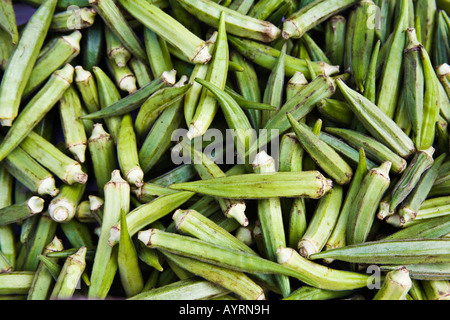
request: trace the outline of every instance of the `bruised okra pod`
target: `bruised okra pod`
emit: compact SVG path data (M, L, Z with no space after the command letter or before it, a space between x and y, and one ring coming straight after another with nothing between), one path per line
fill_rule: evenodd
M276 197L258 200L258 218L264 241L268 258L275 262L277 257L276 253L279 246L286 247L286 240L280 198ZM275 163L274 159L264 151L256 154L255 161L251 164L255 173L268 174L276 172ZM276 278L279 287L284 297L288 296L291 289L288 277L279 274Z
M222 90L225 88L228 71L229 51L227 32L225 25L226 14L222 11L220 18L220 24L218 30L217 39L214 45L214 51L212 60L208 64L208 70L205 79L215 85ZM195 112L195 113L189 126L189 130L186 136L190 139L203 135L210 126L219 107L216 99L212 92L203 87Z
M304 234L297 245L299 252L303 257L308 258L312 254L321 251L325 246L338 220L341 208L343 196L343 187L339 185L336 185L319 200L317 206L309 224Z
M409 275L409 272L406 267L401 267L400 269L394 270L388 272L381 287L377 292L373 298L373 300L405 300L408 292L412 286L412 281Z
M46 50L43 50L42 55L40 55L34 66L27 84L24 90L24 96L25 96L31 93L41 85L51 74L53 72L67 63L70 63L80 52L80 48L81 32L76 31L71 34L59 37L55 40L51 47Z
M66 223L73 219L75 215L76 209L81 199L86 188L86 184L75 183L71 185L64 184L60 187L60 191L58 195L52 199L48 207L48 212L51 218L56 221L60 223Z
M30 132L20 145L20 147L43 166L60 178L65 183L69 184L78 183L83 184L87 182L88 176L82 169L80 164L66 155L48 141L35 132Z
M347 243L350 244L365 242L372 227L376 212L380 201L390 184L389 172L391 165L391 161L385 161L380 167L369 170L362 181L359 189L352 204L348 218L348 224L346 236Z
M349 106L362 125L372 134L372 136L382 142L401 157L406 159L415 152L415 145L408 135L403 132L394 121L390 118L376 105L359 93L347 86L341 79L337 79L336 82Z
M143 183L144 173L140 166L137 146L136 135L134 131L131 114L123 115L118 137L117 149L118 161L120 167L125 179L132 185L139 187L141 187Z
M23 93L32 71L31 66L35 64L45 39L56 7L57 0L52 0L46 2L40 6L38 10L33 14L22 32L16 48L12 54L8 65L3 76L0 91L0 123L4 126L11 126L18 113Z
M18 222L21 220L26 219L34 215L42 212L44 208L44 199L37 196L32 196L26 201L22 203L13 204L0 209L0 226L2 226Z
M2 162L2 166L4 166L8 172L29 190L41 196L47 195L56 196L60 190L55 185L55 180L52 174L49 172L36 161L21 148L17 146Z
M355 263L374 264L391 264L402 265L424 263L433 263L450 262L449 250L450 244L450 239L440 238L442 239L413 239L385 240L371 241L363 243L348 245L344 247L320 252L309 257L313 260L327 258L332 258L343 261Z
M415 188L423 174L432 166L434 162L433 156L435 149L431 147L425 150L419 150L411 161L408 166L405 170L397 183L394 188L392 192L392 197L390 207L390 211L394 211L397 207L410 193Z
M116 150L114 142L110 134L103 129L103 125L97 122L94 126L92 134L88 140L88 145L91 156L96 182L100 195L103 195L103 189L105 185L111 178L111 172L118 168L116 156Z
M199 38L171 16L156 6L144 0L133 1L127 0L119 0L120 4L133 16L148 28L152 30L157 34L163 38L169 43L181 50L192 63L199 63L206 64L211 58L211 56L206 45L206 42Z
M61 121L63 130L63 134L66 147L73 156L81 163L85 163L85 156L87 145L87 138L85 128L83 122L78 118L82 116L82 108L81 101L73 83L64 93L60 101L60 109L59 107Z
M301 145L319 167L323 169L328 175L340 185L344 185L350 182L353 174L353 170L337 152L326 143L324 142L316 135L306 125L295 120L289 112L287 116Z
M50 297L51 300L66 299L71 299L75 291L77 285L80 280L83 273L86 267L86 257L87 247L81 247L76 253L70 256L66 259L61 271L56 282Z
M44 117L59 100L63 94L71 85L73 76L74 69L69 63L62 68L56 71L52 74L47 82L42 88L27 104L22 110L14 122L0 145L0 161L4 159L14 148L18 146L25 137ZM2 89L6 86L2 85Z
M74 30L79 30L91 27L94 24L97 13L93 8L85 7L81 8L77 6L72 7L68 7L67 10L59 12L53 15L49 30L55 32L66 32Z
M54 281L51 273L47 269L45 265L41 262L38 267L35 274L34 278L27 296L27 300L43 300L47 299L50 292L51 287ZM46 255L51 252L58 252L63 250L63 244L61 240L56 237L44 248L43 255ZM53 262L57 263L59 258L48 258Z
M136 208L127 214L127 221L128 231L131 236L135 235L139 230L152 223L176 209L195 195L193 192L177 192L172 194L161 196L148 203L142 205ZM110 228L108 241L110 246L114 246L119 242L120 234L120 223L115 223Z
M91 284L88 295L93 298L100 297L103 289L102 284L103 283L108 263L112 255L113 248L109 245L108 240L111 227L118 222L122 211L128 213L130 204L130 186L120 175L120 170L113 170L110 176L110 180L105 184L104 189L105 200L104 205L103 215L100 233L95 255L94 263L92 267L91 280Z
M353 0L343 0L330 2L325 0L316 0L294 13L285 20L283 24L282 36L286 39L291 38L301 38L305 33L332 16L343 10L357 2Z
M139 39L131 27L122 13L113 0L90 0L89 2L111 31L127 49L134 56L145 62L147 61L145 50L143 49Z

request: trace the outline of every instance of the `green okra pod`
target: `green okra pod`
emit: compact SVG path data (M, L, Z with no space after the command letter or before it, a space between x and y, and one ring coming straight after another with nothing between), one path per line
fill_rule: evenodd
M164 39L160 37L154 32L148 28L144 28L144 40L146 52L151 70L154 77L160 76L164 71L173 69L173 64L167 43Z
M92 113L100 109L100 105L98 91L94 76L90 71L84 69L83 66L79 65L75 67L75 82L85 106L88 112Z
M179 2L185 9L200 20L208 24L213 27L218 28L221 14L225 13L226 17L225 24L228 33L238 36L244 36L248 38L264 42L270 42L278 38L281 34L281 30L271 23L267 21L262 20L246 15L240 13L209 0L184 0Z
M317 199L323 196L332 186L332 180L325 178L319 171L306 171L302 172L279 172L268 174L262 174L252 173L248 174L214 178L206 180L170 184L170 188L177 190L184 190L191 191L213 196L238 199L258 199L274 197L298 197L303 196Z
M328 19L326 23L325 40L325 50L332 64L341 66L343 64L343 60L345 49L345 42L346 32L347 20L344 16L340 15L336 15Z
M391 165L391 161L385 161L380 167L369 170L362 181L359 189L352 204L348 218L348 225L346 235L346 240L348 244L352 244L365 242L367 239L371 230L378 205L390 184L389 172Z
M279 109L278 108L269 104L256 102L249 100L248 100L228 86L226 86L224 90L224 91L232 97L238 104L240 106L244 109L249 110L261 110L272 111L276 111Z
M14 295L27 294L31 286L35 273L30 271L15 271L8 273L0 273L0 295Z
M53 15L49 30L53 32L66 32L75 30L79 30L83 29L88 28L94 24L97 14L93 8L89 7L80 7L76 6L74 7L68 7L63 11L58 12Z
M254 63L267 69L272 70L281 52L273 47L252 40L229 35L228 39L231 45L242 55ZM297 58L290 55L286 55L285 62L285 72L286 76L293 76L296 71L302 72L309 81L313 79L308 67L308 61L305 59ZM339 66L333 66L321 61L311 62L314 71L319 74L332 75L339 72Z
M142 88L141 88L134 93L123 98L120 98L108 105L103 105L102 110L83 116L82 119L93 119L113 117L128 113L138 108L153 94L160 89L167 86L172 86L175 82L175 70L174 70L164 72L161 76L156 78ZM100 75L101 69L96 67L95 67L93 72ZM100 90L100 83L98 83L99 88Z
M59 189L56 186L55 180L52 174L42 166L21 148L17 147L1 162L3 167L19 182L32 192L42 196L47 195L55 196L59 193Z
M418 0L415 4L415 18L419 21L420 25L420 36L421 42L424 46L428 53L432 51L432 49L435 30L435 23L437 15L437 10L436 1L428 1Z
M140 165L136 137L133 126L132 118L131 114L125 114L122 118L121 124L118 137L117 148L118 163L124 176L125 180L129 182L130 184L139 187L143 185L144 173Z
M450 282L447 280L429 280L427 281L423 281L422 285L424 289L425 294L427 298L427 300L449 300L450 298Z
M131 94L137 91L136 77L128 66L127 64L120 67L116 64L111 61L112 60L107 60L107 65L110 71L117 86L121 91Z
M289 100L294 96L299 93L300 90L305 87L308 83L308 82L304 74L298 71L294 73L294 74L288 81L286 85L286 101Z
M104 205L103 216L99 239L96 248L96 252L91 274L91 285L89 288L88 296L93 298L102 296L101 293L103 289L103 283L105 276L105 272L108 266L108 262L112 256L112 252L113 248L108 244L109 233L112 226L120 221L121 211L128 212L130 207L130 185L121 177L119 169L112 171L110 180L105 184L104 189L105 200Z
M395 264L400 265L424 263L434 263L449 262L448 246L450 245L449 239L417 239L385 240L371 241L363 243L348 245L344 247L325 251L312 255L310 259L314 259L332 258L343 261L356 263L379 264Z
M75 219L72 219L66 223L61 223L61 228L64 234L67 238L72 246L75 248L85 247L92 253L95 248L93 240L93 236L90 231L89 226ZM89 256L92 258L92 255Z
M406 265L410 275L411 279L416 280L447 280L449 276L450 272L450 263L423 263L419 264L410 264ZM383 271L388 271L397 269L400 266L396 265L381 265L380 268Z
M81 42L81 46L85 49L81 53L81 63L86 70L91 71L94 66L98 66L105 49L104 24L101 19L97 19L92 26L82 31L83 35Z
M70 299L73 295L77 285L86 267L86 257L87 247L81 247L76 253L70 256L66 259L61 271L56 282L50 297L51 300L66 299Z
M6 69L2 79L2 84L0 90L0 107L1 105L0 120L2 126L11 126L18 114L19 107L26 84L30 77L32 71L31 67L36 61L43 44L51 22L56 5L57 0L48 1L41 5L37 11L33 14L22 33L16 48L10 57L10 61Z
M144 0L135 1L123 0L119 0L120 4L133 16L148 28L153 31L175 47L181 50L190 61L194 63L208 63L211 57L205 42L190 31L174 18L156 6Z
M340 213L343 199L343 186L336 185L320 199L305 232L297 245L300 255L308 259L311 254L321 251L325 246L328 240L331 235L336 224Z
M225 88L228 72L229 50L227 31L225 25L226 13L222 11L220 18L220 24L218 28L217 40L214 45L214 51L212 60L208 63L208 70L205 79L215 85L222 90ZM210 126L218 110L219 106L215 97L207 88L203 88L194 114L191 122L189 125L189 130L186 136L190 139L203 135Z
M326 290L312 287L308 286L302 286L294 291L287 297L282 300L329 300L339 298L344 298L350 295L355 291L352 290L344 291L338 291Z
M44 200L40 197L36 196L32 196L26 201L22 203L14 204L4 207L0 209L0 225L2 226L14 223L24 219L26 219L34 215L42 212L44 208Z
M172 194L161 196L148 203L142 205L129 212L127 215L127 225L130 236L134 235L141 229L171 212L180 206L194 196L194 192L177 192ZM116 223L110 227L109 241L108 241L110 246L114 246L119 242L120 234L120 223Z
M60 100L59 106L59 110L65 144L68 151L81 163L85 163L85 156L87 145L87 137L84 125L79 118L82 116L82 106L80 98L73 83L64 93Z
M68 222L74 218L76 211L76 209L81 199L86 188L86 184L81 184L77 183L72 185L64 184L60 187L60 191L57 196L54 197L49 204L48 209L48 213L51 218L56 221L60 223L64 223Z
M434 218L424 219L420 222L408 225L400 230L384 238L386 240L404 239L437 238L444 236L449 233L450 223L450 215L444 215Z
M415 147L413 142L410 137L405 134L392 119L388 117L385 113L369 100L357 92L346 85L341 79L337 79L336 82L345 99L357 118L372 136L387 146L401 157L405 159L412 155L415 151Z
M348 107L346 102L340 100L328 98L322 100L317 104L317 108L323 117L330 120L342 125L347 126L351 124L353 115L352 111Z
M23 95L26 96L35 91L52 73L66 64L71 62L74 58L78 56L81 50L80 46L80 42L82 35L80 31L75 31L70 34L58 37L52 43L51 47L46 50L41 51L42 53L38 58L34 66L24 91Z
M356 149L362 148L363 147L367 157L371 159L380 163L387 161L391 161L392 164L391 169L394 173L398 174L403 173L407 166L407 161L398 155L387 147L382 143L375 139L367 135L353 130L341 128L337 128L327 127L325 131L341 138L345 140L349 144Z
M10 35L11 41L14 45L18 43L19 37L19 33L15 14L13 5L11 0L5 0L0 3L0 15L1 19L0 26L2 28Z
M129 65L136 78L137 83L139 88L143 87L152 81L153 78L149 67L146 63L135 57L132 57L129 62Z
M322 169L337 183L341 185L344 185L350 182L353 174L353 170L342 158L337 152L326 143L322 141L319 137L312 133L310 129L306 125L295 120L289 112L287 116L296 134L298 139L302 146L318 166Z
M11 41L10 43L10 38L8 33L2 29L0 29L0 44L1 42L0 51L0 70L5 71L14 48L14 47Z
M435 149L431 147L425 150L419 150L409 164L401 176L399 180L392 191L392 197L390 206L390 210L394 211L397 207L410 193L417 185L420 179L424 173L432 166L434 162L433 156ZM406 217L403 218L407 219Z
M26 136L43 118L57 102L62 96L65 91L69 88L72 82L74 68L68 63L65 67L54 72L47 82L42 88L27 104L22 110L16 119L0 145L0 160L3 160Z
M358 1L346 0L327 1L321 0L316 0L289 16L287 18L283 23L282 35L285 39L292 38L301 38L303 34L310 30L322 22L339 13L339 12L356 3Z
M112 0L91 0L90 4L102 19L107 26L116 36L132 55L145 62L147 61L147 56L138 37L129 24L123 14L117 6Z
M411 288L412 284L408 269L405 267L401 267L401 268L387 272L386 276L382 285L373 298L373 300L405 300L408 292Z

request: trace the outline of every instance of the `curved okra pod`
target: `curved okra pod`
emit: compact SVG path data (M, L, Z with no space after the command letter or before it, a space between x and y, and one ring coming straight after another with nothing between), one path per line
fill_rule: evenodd
M172 86L175 82L175 69L170 71L166 71L160 76L156 78L146 85L135 92L108 105L104 105L101 110L82 116L81 119L93 119L113 117L128 113L138 108L153 94L157 91L167 86ZM95 74L101 75L101 69L94 66L93 70ZM100 82L98 85L100 90Z
M87 182L88 176L82 169L80 163L70 158L48 141L35 132L30 132L20 145L20 147L43 166L60 178L65 183L69 184L78 183L83 184Z
M415 151L415 146L410 137L405 134L391 118L390 118L380 109L376 105L359 93L347 86L341 79L337 79L336 82L349 106L355 115L361 123L373 137L377 139L394 151L401 157L405 159L412 155Z
M105 185L111 178L111 172L119 167L117 163L116 154L116 150L114 142L110 134L103 129L103 125L97 122L94 126L92 133L88 140L88 146L90 153L96 182L100 195L103 195L103 189Z
M391 264L402 265L424 263L433 263L450 262L450 256L449 252L450 243L449 239L442 238L440 239L415 239L387 240L371 241L363 243L348 245L344 247L325 251L310 256L311 260L330 258L348 262L370 264Z
M36 90L51 74L53 72L64 65L71 62L80 52L80 42L82 35L80 31L75 31L68 35L57 37L52 43L51 47L41 52L41 54L33 67L31 74L24 91L23 95L26 96Z
M419 210L423 203L427 198L430 191L439 173L439 169L444 161L447 154L442 154L435 159L432 165L423 175L418 183L404 201L400 205L398 212L401 217L407 222L410 220L414 220L417 215Z
M409 270L405 267L401 267L398 269L387 272L386 276L382 285L373 298L373 300L405 300L408 292L412 286L412 281L409 275Z
M350 182L353 174L353 170L342 158L337 152L326 143L324 142L316 135L306 125L295 120L289 112L287 116L301 145L319 167L325 171L328 175L340 185L344 185Z
M172 86L160 89L149 97L141 106L135 118L134 125L138 139L143 140L147 136L156 120L161 113L181 100L192 85L191 83L187 83L187 76L182 76L178 82Z
M45 116L62 96L65 91L69 88L72 82L74 68L68 63L65 67L54 72L47 82L42 88L27 104L22 110L16 119L0 145L0 161L4 159L26 136Z
M276 253L279 246L286 247L286 240L280 198L276 197L267 199L262 199L258 200L258 218L266 249L268 260L276 261L277 257ZM256 155L255 160L252 164L253 170L256 173L264 173L268 174L276 172L275 163L274 159L264 151L262 151ZM288 296L290 293L290 285L288 277L277 275L276 279L283 296Z
M44 2L32 16L22 32L16 48L12 54L8 65L3 76L0 91L0 123L4 126L11 126L18 114L20 104L25 87L32 71L31 67L36 61L43 44L51 22L56 5L57 0L53 0Z
M171 16L156 6L144 0L119 0L120 4L133 16L148 28L153 31L175 47L182 51L189 60L193 63L199 63L206 64L211 58L211 56L206 45L206 42L199 38Z
M87 137L84 125L82 121L78 118L82 115L82 107L80 98L73 83L64 93L60 100L59 111L63 130L63 134L66 147L73 156L81 163L85 163L85 156L87 145Z
M104 185L104 192L105 198L102 222L99 239L96 249L94 262L92 267L91 280L91 285L89 288L88 296L93 298L101 296L105 274L108 264L108 262L113 255L113 248L108 244L109 233L112 226L119 222L121 213L123 211L128 212L130 204L130 186L120 175L120 170L115 170L111 172L110 180Z
M341 208L343 196L343 186L336 185L320 199L312 217L305 232L297 245L297 248L301 256L308 258L312 254L319 252L324 248L335 227L336 223L337 223Z
M390 207L390 211L394 211L397 207L410 193L416 187L420 180L423 174L432 166L434 162L433 156L435 149L431 147L425 150L419 150L409 164L401 176L399 180L392 191L392 197ZM407 216L403 218L408 219Z
M180 206L194 196L194 192L177 192L172 194L161 196L148 203L142 205L129 212L127 215L127 221L128 231L131 237L141 229L171 212ZM120 234L120 223L116 223L110 227L108 242L110 246L114 246L119 242Z
M302 37L302 35L316 26L320 23L337 14L348 7L356 3L358 1L350 0L335 0L330 3L330 1L322 0L316 0L286 18L283 24L282 36L286 39L291 38L297 39Z
M391 165L391 161L385 161L380 167L372 169L367 173L361 183L360 188L356 194L354 201L351 206L348 218L348 223L346 235L346 240L348 244L352 244L364 242L366 241L373 224L374 218L380 201L390 184L389 172Z
M269 104L251 101L252 100L248 100L228 86L226 86L224 90L224 91L232 97L238 104L238 105L244 109L249 110L261 110L272 111L276 111L279 109L278 108Z
M281 35L281 31L276 26L269 22L246 15L244 15L234 10L225 7L209 0L183 0L179 2L187 11L202 21L213 27L218 28L221 14L225 13L226 17L225 21L227 33L248 38L264 42L270 42L276 39Z
M391 161L392 164L391 169L394 173L398 174L403 173L407 166L407 161L395 153L383 144L377 140L367 135L353 130L341 128L336 128L328 127L324 130L345 140L348 144L357 149L363 148L368 158L370 158L375 161L382 163L386 161Z
M113 0L90 0L89 3L92 6L108 27L116 36L132 55L145 62L147 61L147 56L138 37L130 26L122 13Z
M267 174L259 174L255 173L234 175L225 177L214 178L205 180L171 184L170 188L177 190L183 190L195 192L213 196L238 199L259 199L275 197L307 197L317 199L323 196L332 186L332 180L325 178L319 171L306 171L302 172L279 172Z
M254 63L267 69L272 70L281 52L273 47L252 40L229 35L228 40L239 53ZM312 76L308 66L309 61L295 57L290 55L286 55L285 60L285 72L286 76L293 76L296 71L302 72L308 80L312 80ZM321 61L311 62L312 67L316 74L332 75L339 72L339 66L332 66Z
M93 8L87 7L80 7L77 6L73 7L68 7L64 10L54 14L50 26L49 30L53 32L68 32L68 31L85 29L90 27L94 24L97 13Z
M2 165L9 173L29 190L41 196L48 195L55 196L59 193L59 189L55 185L55 180L52 174L48 171L35 160L21 148L17 147L2 161Z
M66 299L70 299L73 295L75 291L77 285L86 267L86 257L87 247L81 247L77 252L70 256L66 259L61 271L56 282L50 297L51 300Z
M215 85L222 90L225 88L228 71L229 52L229 48L227 36L227 32L225 25L226 14L223 11L220 16L220 24L218 28L217 40L214 45L214 52L212 60L208 64L208 70L205 79ZM189 126L189 130L186 136L190 139L203 135L210 126L219 108L216 98L210 91L203 87L195 112L195 113Z
M126 181L127 181L132 185L139 187L143 184L144 173L140 166L139 161L138 151L136 137L133 126L131 114L123 115L119 132L117 146L118 163Z
M48 207L48 213L51 218L56 221L60 223L66 223L73 219L75 215L77 206L80 202L84 192L86 188L85 184L76 183L71 185L64 184L60 187L60 191L58 195L52 199Z
M194 274L203 278L213 283L215 283L235 293L245 300L264 300L265 297L263 289L244 273L213 265L200 261L172 254L168 252L162 252L166 257L184 269L188 270Z
M37 196L32 196L26 201L22 203L13 204L0 209L0 225L2 226L14 223L24 219L26 219L34 215L42 212L44 208L44 199Z

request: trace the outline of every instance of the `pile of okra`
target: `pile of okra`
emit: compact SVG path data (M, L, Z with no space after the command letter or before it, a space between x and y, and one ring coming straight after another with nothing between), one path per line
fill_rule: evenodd
M450 162L449 153L450 85L450 0L107 0L1 0L0 9L0 299L33 300L82 299L177 300L283 300L367 299L372 300L448 300L450 296ZM28 20L22 23L17 19L20 5L33 9Z

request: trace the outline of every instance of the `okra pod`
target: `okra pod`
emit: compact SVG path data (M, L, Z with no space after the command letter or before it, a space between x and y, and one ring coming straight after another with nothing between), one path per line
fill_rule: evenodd
M282 300L329 300L339 298L344 298L351 295L355 291L351 290L335 291L316 288L309 286L302 286L293 292L287 297Z
M415 239L426 238L439 238L449 233L450 229L450 215L444 215L433 218L429 218L419 222L408 225L402 229L384 238L385 240L408 239L417 238Z
M406 267L401 267L401 268L387 272L386 276L382 285L373 298L373 300L405 300L408 292L412 286L412 282L410 277L409 272Z
M88 7L83 7L81 8L76 6L66 8L66 10L58 12L53 15L49 30L53 32L66 32L74 30L79 30L83 29L88 28L94 24L97 15L96 11L92 8Z
M30 271L15 271L8 273L0 273L0 295L14 295L27 294L31 286L35 273Z
M363 243L348 245L344 247L325 251L310 256L311 260L327 258L332 258L343 261L356 263L379 264L394 264L401 265L423 263L434 263L449 262L448 246L450 245L449 239L423 239L385 240L371 241Z
M8 65L3 76L0 91L0 104L1 108L0 117L0 123L4 126L11 126L18 114L20 104L25 87L30 77L32 71L31 67L36 61L43 44L51 22L56 5L57 0L53 0L46 2L40 6L32 16L28 22L20 37L17 47L12 54Z
M21 220L26 219L34 215L42 212L44 208L44 201L41 197L35 196L31 196L26 202L15 204L1 208L0 211L0 225L2 226L18 222Z
M450 298L450 282L447 280L429 280L427 281L423 281L422 285L424 289L425 294L427 298L427 300L449 300Z
M68 222L73 219L75 215L76 209L81 199L86 188L86 184L81 184L77 183L71 185L65 184L60 187L60 191L57 196L54 197L49 204L48 209L49 216L54 220L60 223L64 223Z
M77 285L80 280L83 273L86 267L86 257L87 247L81 247L76 253L70 256L66 259L61 271L56 282L50 297L51 300L66 299L70 299L73 295Z
M131 94L137 91L136 78L130 69L127 64L120 67L109 59L107 61L107 65L117 86L121 91Z
M289 16L287 18L283 23L282 35L285 39L292 38L296 39L301 38L303 34L310 30L322 22L344 10L348 7L356 3L358 1L346 0L327 1L321 0L316 0Z
M348 107L346 102L340 100L328 98L322 100L317 104L317 108L322 116L325 118L348 127L351 124L353 115L352 111Z
M92 253L95 248L92 235L89 226L75 219L72 219L66 223L61 223L60 225L63 232L65 236L69 241L71 245L75 248L85 247ZM89 258L92 259L93 255L90 255Z
M137 58L134 57L129 60L129 65L132 71L136 78L137 83L139 88L143 87L151 82L153 78L151 74L151 71L148 65L144 62Z
M450 272L450 263L422 263L420 264L410 264L406 265L410 275L411 279L416 280L431 280L447 280L449 276ZM383 265L379 267L383 271L395 270L400 266L396 265Z
M435 23L437 14L437 10L436 1L432 2L420 0L415 2L415 11L416 19L418 19L420 24L420 30L421 34L420 36L421 42L427 52L432 52L433 41L434 37L435 29Z
M336 15L329 19L326 23L325 40L325 50L332 64L342 66L345 49L345 42L347 21L345 17L341 15Z
M144 40L146 52L152 73L155 78L161 75L164 71L173 69L173 63L170 54L167 42L150 29L146 28L144 30ZM182 52L180 56L183 56Z
M407 158L415 152L415 147L413 142L397 125L397 124L372 102L357 92L346 85L341 79L337 79L336 82L349 106L363 126L371 133L373 137L377 139L394 151L401 157L405 159Z
M100 105L98 91L94 76L90 71L84 69L82 66L79 65L75 67L75 82L78 89L81 95L81 97L88 112L92 113L100 109Z
M36 126L58 101L62 96L65 91L69 88L72 82L74 68L68 63L65 67L54 72L45 85L40 90L27 104L22 110L16 119L0 145L0 160L3 160L14 148L18 146L29 132ZM1 88L5 88L3 84Z
M169 43L183 52L192 63L199 63L206 64L211 58L211 56L206 45L206 42L199 38L171 16L156 6L144 0L133 1L125 0L119 0L120 4L133 16L148 28L152 30L157 34L163 38Z
M0 27L4 29L11 37L11 41L14 45L18 43L19 37L19 33L15 14L13 5L11 0L5 0L0 3L0 19L1 17Z
M97 19L92 26L82 31L83 35L81 42L81 46L85 49L81 53L81 57L82 65L86 70L91 71L94 66L98 66L105 49L104 24L101 19Z
M1 42L0 51L0 70L5 71L14 48L13 44L10 41L10 37L8 33L2 29L0 29L0 44Z
M93 298L101 296L105 274L107 268L108 262L112 256L112 247L109 245L108 240L111 227L119 221L122 210L127 213L129 211L130 201L130 186L121 176L119 170L113 170L109 181L105 184L104 189L105 200L100 234L96 250L94 262L92 267L91 278L91 285L88 293L89 297Z

